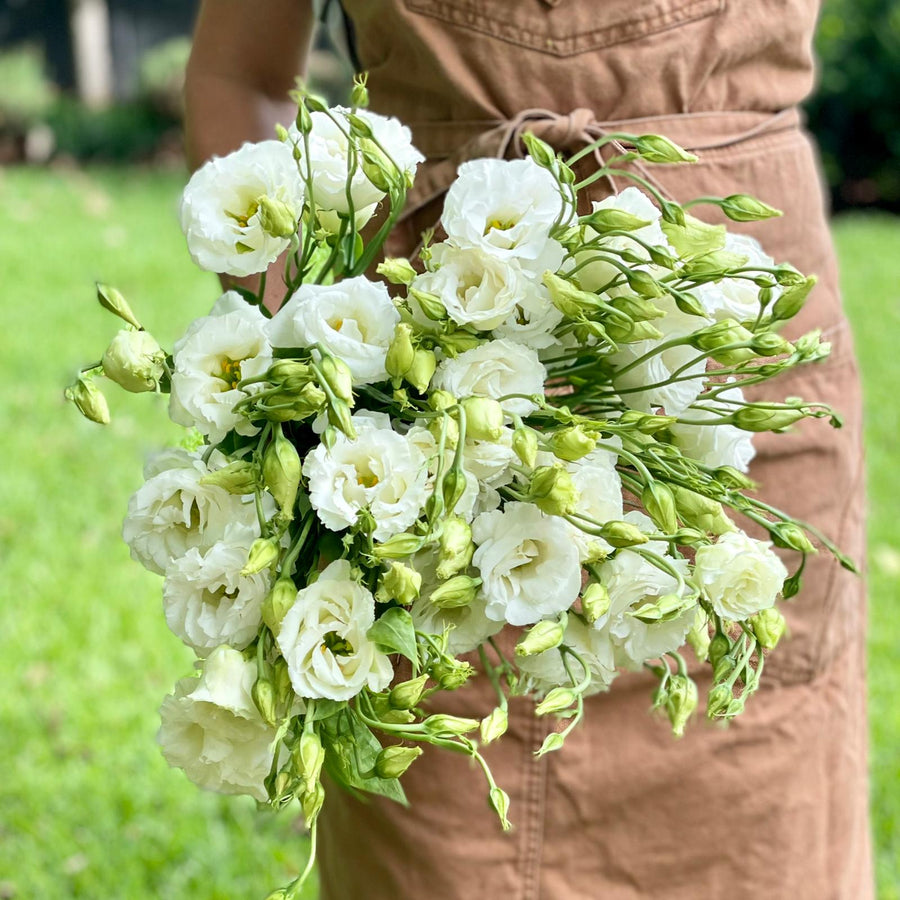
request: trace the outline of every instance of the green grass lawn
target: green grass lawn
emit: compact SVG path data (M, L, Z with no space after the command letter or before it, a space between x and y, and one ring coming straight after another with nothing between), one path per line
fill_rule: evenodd
M0 470L0 634L4 643L0 666L0 898L164 898L168 900L257 897L293 876L304 862L306 843L291 814L257 813L253 802L201 793L162 760L154 741L159 701L190 667L192 655L167 631L161 611L160 580L130 561L118 532L127 497L141 482L141 463L148 452L177 436L158 397L131 398L110 389L113 423L106 432L83 420L62 401L62 388L83 364L97 359L118 325L93 299L92 281L102 279L120 287L152 332L168 347L191 319L206 312L217 291L215 279L196 270L186 254L175 214L181 175L124 171L79 173L9 170L0 172L4 225L0 232L4 298L1 310L4 462ZM888 454L900 430L900 405L893 380L900 329L900 220L849 217L836 225L848 304L856 329L867 388L869 461L872 490L871 553L872 618L871 684L875 829L881 900L900 900L900 708L893 698L900 629L889 608L900 579L900 480Z

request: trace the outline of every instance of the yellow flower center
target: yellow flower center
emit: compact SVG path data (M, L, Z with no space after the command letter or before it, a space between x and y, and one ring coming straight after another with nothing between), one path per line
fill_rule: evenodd
M343 324L343 318L337 318L329 321L328 320L328 324L333 330L338 331L340 330Z
M358 485L367 488L371 488L375 486L379 483L378 477L372 473L358 473L357 480Z
M329 649L334 656L346 656L354 653L353 645L346 639L342 637L336 632L329 632L324 637L320 648L323 652Z
M248 205L246 210L243 214L225 210L225 215L232 219L244 228L248 227L249 221L258 211L259 207L259 203L254 198Z
M244 359L234 360L228 357L221 358L221 371L216 375L228 384L229 389L236 389L242 378L241 371L241 364L245 361Z
M517 223L517 219L503 219L496 217L487 221L484 232L486 236L491 229L502 231L511 230Z

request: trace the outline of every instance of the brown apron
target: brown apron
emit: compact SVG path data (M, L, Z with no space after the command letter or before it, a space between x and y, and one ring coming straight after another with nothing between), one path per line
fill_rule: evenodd
M738 721L723 729L696 719L682 740L674 740L666 723L648 715L652 682L642 675L622 676L609 692L589 700L586 720L561 751L536 761L532 755L553 723L533 718L530 701L513 700L509 734L485 750L499 783L510 793L513 831L504 835L486 804L484 781L468 759L429 749L404 776L411 809L379 800L361 803L333 788L323 809L319 867L322 900L470 900L614 900L766 897L770 900L867 900L873 896L868 818L863 654L865 614L863 584L822 553L808 567L801 596L785 605L791 636L768 659L762 688ZM835 347L828 362L787 376L766 391L829 401L847 417L842 431L811 421L787 436L760 435L751 474L763 483L762 497L820 526L859 562L864 558L862 462L857 368L841 306L815 155L794 108L812 87L811 37L819 4L811 0L347 0L374 108L411 124L416 144L427 156L392 252L411 252L420 229L434 223L457 164L471 157L520 153L519 134L527 127L565 151L609 129L663 133L702 156L698 165L654 167L653 176L674 199L748 192L785 211L783 219L729 228L757 235L769 253L821 278L789 336L822 326ZM492 708L491 690L483 678L441 701L450 713L480 717ZM597 199L610 188L602 181L594 186Z

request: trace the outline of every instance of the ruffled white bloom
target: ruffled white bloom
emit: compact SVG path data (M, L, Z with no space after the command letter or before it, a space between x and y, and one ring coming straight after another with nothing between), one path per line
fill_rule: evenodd
M388 377L385 367L386 355L400 317L383 283L370 281L363 275L330 285L305 284L301 286L268 323L268 336L275 347L309 347L319 343L346 363L350 370L355 384L368 384L384 380Z
M495 340L486 342L453 358L444 359L439 365L432 381L433 387L445 390L457 397L480 396L498 400L508 414L528 415L538 407L528 397L502 398L510 394L543 395L546 370L533 349L507 340Z
M428 475L425 486L426 496L433 494L439 456L437 440L429 430L420 426L412 426L405 436L422 454L426 461ZM448 516L451 512L470 522L474 517L475 504L478 499L480 486L477 477L466 469L464 464L462 470L466 481L466 485L463 493L452 510L447 511ZM454 458L454 450L448 446L445 450L443 464L445 472L449 470Z
M157 737L164 756L171 766L182 768L190 780L202 788L228 794L248 794L261 802L268 798L264 784L273 760L275 731L263 721L252 699L251 691L256 678L256 663L245 661L240 651L222 645L206 659L200 679L191 677L178 681L173 694L166 697L160 709L162 723Z
M381 691L391 682L393 671L389 657L380 651L366 636L375 620L375 602L372 594L351 577L351 566L347 560L337 560L329 565L314 583L298 592L296 602L286 614L276 635L276 642L286 662L293 690L302 698L323 698L348 701L366 687L373 691Z
M470 604L460 607L443 609L431 602L430 596L441 583L436 574L436 554L431 550L425 550L415 555L410 562L413 568L424 576L419 596L412 604L410 611L416 629L429 634L442 635L446 629L450 629L447 648L451 655L458 656L476 649L480 644L501 630L505 623L489 619L485 614L486 600L479 594Z
M588 696L607 690L617 674L612 646L607 636L588 626L575 616L570 615L563 643L572 648L587 665L591 676L591 682L584 695ZM516 659L516 666L524 677L525 690L539 699L555 687L571 685L571 681L564 665L562 653L557 647L536 655ZM570 656L568 660L570 671L578 682L586 675L575 659Z
M707 283L697 287L696 294L707 311L717 322L731 317L739 322L756 319L760 310L758 296L759 289L749 278L754 273L749 271L746 278L727 278L720 281ZM724 250L746 257L746 266L751 267L772 268L775 264L774 259L765 252L759 242L753 237L728 232L725 238ZM772 290L772 300L777 299L781 292L781 288L776 286Z
M361 510L368 509L375 520L374 539L380 541L405 530L416 520L427 498L426 483L428 475L426 459L416 445L406 437L364 416L354 415L353 420L358 437L352 441L339 432L332 449L320 443L307 456L303 466L303 474L308 480L311 503L324 525L334 531L341 531L352 526Z
M558 346L559 341L553 334L553 329L562 321L563 315L552 303L548 290L535 279L526 279L521 286L515 308L505 320L493 330L494 337L510 340L538 350L544 350Z
M614 453L599 447L578 461L567 463L566 467L571 474L578 496L575 513L602 524L611 520L621 520L623 516L623 500L621 480L616 468L618 456ZM573 527L574 539L578 545L581 560L585 561L606 555L613 548L603 539ZM595 528L594 524L586 522L586 527Z
M261 622L261 607L269 589L268 575L263 573L247 576L240 574L258 530L244 525L227 526L223 538L207 549L191 548L168 567L163 590L163 601L166 620L171 630L200 656L205 656L223 643L240 650L248 646L256 636Z
M462 247L479 247L503 260L517 260L523 269L539 275L548 269L556 272L563 259L564 251L560 243L548 236L563 208L559 187L552 175L529 158L513 160L487 158L469 161L459 166L457 178L447 193L441 222L450 242Z
M568 608L577 598L582 583L578 549L571 538L571 530L565 521L558 517L545 515L532 504L514 502L505 504L504 509L483 513L476 518L472 527L473 540L477 546L472 560L483 580L481 591L487 603L485 613L488 618L516 625L530 624Z
M594 628L606 635L612 645L617 666L638 670L644 661L656 658L683 645L694 620L696 610L693 606L670 621L646 624L629 614L644 604L666 595L679 593L677 579L658 568L633 551L622 548L614 558L602 564L599 569L600 579L609 592L610 606L608 612L594 623ZM637 511L626 514L625 520L647 531L654 531L655 527L649 517ZM688 562L682 559L666 558L672 567L684 576L688 570ZM663 542L649 542L640 546L661 556L665 554L666 546Z
M771 549L771 543L752 539L740 530L721 535L715 544L702 546L697 550L694 568L694 578L704 596L720 616L728 619L743 620L760 611L773 606L788 573L783 563Z
M255 434L259 429L234 409L236 403L248 395L236 386L241 380L264 374L272 363L272 353L265 326L267 321L258 308L249 305L235 292L231 291L222 296L208 316L195 320L174 347L174 359L170 403L170 417L178 424L195 427L214 444L220 442L231 429L243 435Z
M729 424L701 425L675 424L670 429L674 442L686 456L712 467L731 466L746 473L755 454L752 434ZM744 402L744 394L738 386L719 393L716 400L704 401L703 405L720 409L727 414L739 408L726 401ZM706 420L712 423L721 420L713 413L697 409L690 412L691 419Z
M238 276L245 276L262 272L288 247L290 238L267 233L260 218L260 198L264 196L284 206L284 215L295 222L300 218L304 200L304 185L290 147L274 139L257 143L246 143L238 150L224 157L215 157L195 172L185 189L181 203L181 223L193 261L204 270Z
M128 511L123 524L123 539L130 547L132 557L151 571L163 575L172 563L193 548L207 548L223 537L230 523L240 523L258 535L257 515L254 506L216 486L200 484L200 479L209 472L224 465L227 460L215 451L206 465L199 454L177 449L164 451L150 459L145 470L146 481L129 500Z

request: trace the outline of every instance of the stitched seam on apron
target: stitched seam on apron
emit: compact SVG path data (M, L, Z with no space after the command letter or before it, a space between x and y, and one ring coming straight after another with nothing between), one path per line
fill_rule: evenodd
M545 733L542 720L532 714L529 739L526 743L526 790L525 805L526 825L520 869L522 878L520 900L539 900L540 890L540 877L545 808L547 761L546 757L535 759L534 752L541 746Z

